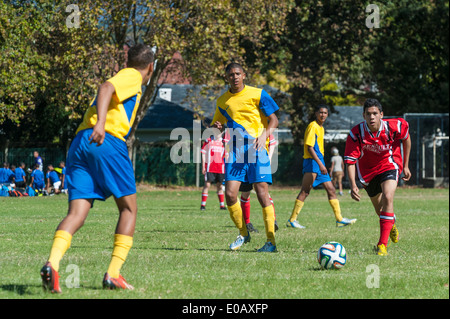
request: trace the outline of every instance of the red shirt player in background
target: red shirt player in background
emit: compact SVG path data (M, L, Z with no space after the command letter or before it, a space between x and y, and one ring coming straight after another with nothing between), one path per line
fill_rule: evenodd
M383 111L380 102L375 99L367 99L364 104L363 115L365 121L352 128L347 138L344 158L348 171L348 177L351 184L351 196L355 201L360 201L359 189L356 184L356 175L364 187L380 219L380 237L376 248L377 254L383 256L387 255L387 244L390 236L392 242L397 243L399 236L395 221L393 201L399 178L403 170L403 180L408 181L411 176L408 163L411 147L408 122L401 118L383 120ZM403 145L403 155L402 157L401 145Z
M201 210L206 210L206 200L207 202L209 187L210 189L212 183L215 183L217 188L217 193L219 200L221 210L226 210L224 202L224 194L222 186L224 181L225 173L225 149L226 139L222 138L222 133L216 136L212 136L206 140L201 149L202 161L202 172L205 176L205 183L202 192Z

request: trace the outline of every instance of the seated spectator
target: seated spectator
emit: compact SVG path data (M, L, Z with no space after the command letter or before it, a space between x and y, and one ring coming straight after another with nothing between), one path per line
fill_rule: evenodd
M0 186L4 185L5 186L9 187L15 182L15 178L14 174L9 167L9 163L4 162L2 168L0 168Z
M43 173L39 168L39 164L35 164L34 169L31 174L31 178L30 187L31 187L35 190L36 190L41 194L42 194L45 186L45 178Z
M16 188L21 188L25 189L26 187L26 178L25 167L25 163L22 162L19 167L15 168L14 172L15 176L15 184Z
M47 183L47 193L50 194L50 187L53 186L54 192L55 194L59 194L61 192L60 190L61 182L59 178L58 174L55 170L52 164L49 164L47 168L48 170L46 175Z
M54 170L55 171L57 172L59 177L61 181L61 185L60 188L62 193L67 193L67 183L65 178L66 174L65 162L63 161L62 160L59 164L59 167L55 167Z

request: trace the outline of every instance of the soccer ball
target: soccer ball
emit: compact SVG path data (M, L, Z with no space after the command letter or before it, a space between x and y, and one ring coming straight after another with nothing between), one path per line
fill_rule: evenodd
M345 248L341 244L337 242L331 241L323 245L319 248L317 258L320 265L322 269L338 269L342 268L346 264L347 256Z

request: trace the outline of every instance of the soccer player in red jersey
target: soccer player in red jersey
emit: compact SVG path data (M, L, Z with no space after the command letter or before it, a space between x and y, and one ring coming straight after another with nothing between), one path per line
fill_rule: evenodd
M207 202L209 187L210 189L212 183L215 183L217 187L217 193L219 200L221 210L226 210L224 202L225 196L222 187L224 181L225 171L225 146L226 141L220 133L216 136L213 136L207 139L203 145L201 152L202 156L202 172L205 176L205 183L202 192L201 210L206 210L206 200Z
M383 256L387 255L387 244L390 236L393 243L398 242L398 230L395 224L395 218L393 201L399 178L403 170L403 180L408 181L411 176L408 163L411 147L408 122L401 118L383 120L383 110L379 101L375 99L367 99L364 104L363 111L364 121L352 128L347 138L344 160L347 165L348 177L351 184L351 196L355 201L360 201L359 189L356 184L356 175L364 187L380 219L380 237L376 248L377 254ZM403 155L401 149L403 145Z

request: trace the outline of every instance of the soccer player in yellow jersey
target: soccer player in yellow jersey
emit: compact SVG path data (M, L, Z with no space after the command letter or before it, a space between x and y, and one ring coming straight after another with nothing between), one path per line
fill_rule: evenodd
M342 218L339 201L336 196L335 189L327 170L324 160L324 135L325 131L323 125L328 116L329 112L327 105L319 105L316 109L315 114L316 120L311 122L308 126L305 132L304 143L303 179L300 193L298 195L290 218L285 226L300 229L306 226L300 225L297 219L306 199L312 188L322 184L327 193L328 199L336 218L336 226L340 227L350 225L356 222L356 219Z
M253 184L259 201L262 207L267 240L264 246L257 251L262 252L273 252L277 251L275 239L274 210L269 198L268 185L272 183L271 169L268 151L269 137L278 125L278 119L275 113L278 109L277 105L267 92L261 89L245 85L244 82L246 75L241 65L232 62L226 68L226 79L229 84L229 89L223 95L218 98L216 111L212 122L213 126L221 130L226 123L230 133L229 154L225 164L225 193L227 205L231 218L239 231L237 239L230 245L230 249L235 250L250 241L250 235L243 220L243 215L240 203L237 197L241 183Z
M68 153L66 169L66 178L68 187L69 203L68 213L58 226L56 231L48 260L41 270L41 276L44 289L53 293L61 293L58 274L60 261L71 244L72 236L82 227L93 204L94 200L104 200L113 195L119 211L119 219L115 230L114 245L111 260L103 279L103 287L109 289L134 289L120 274L120 270L132 245L137 213L136 190L133 167L128 154L126 140L134 122L142 91L142 85L148 82L153 72L154 55L150 48L139 43L128 51L127 66L101 85L95 98L85 113L83 120L77 131Z

